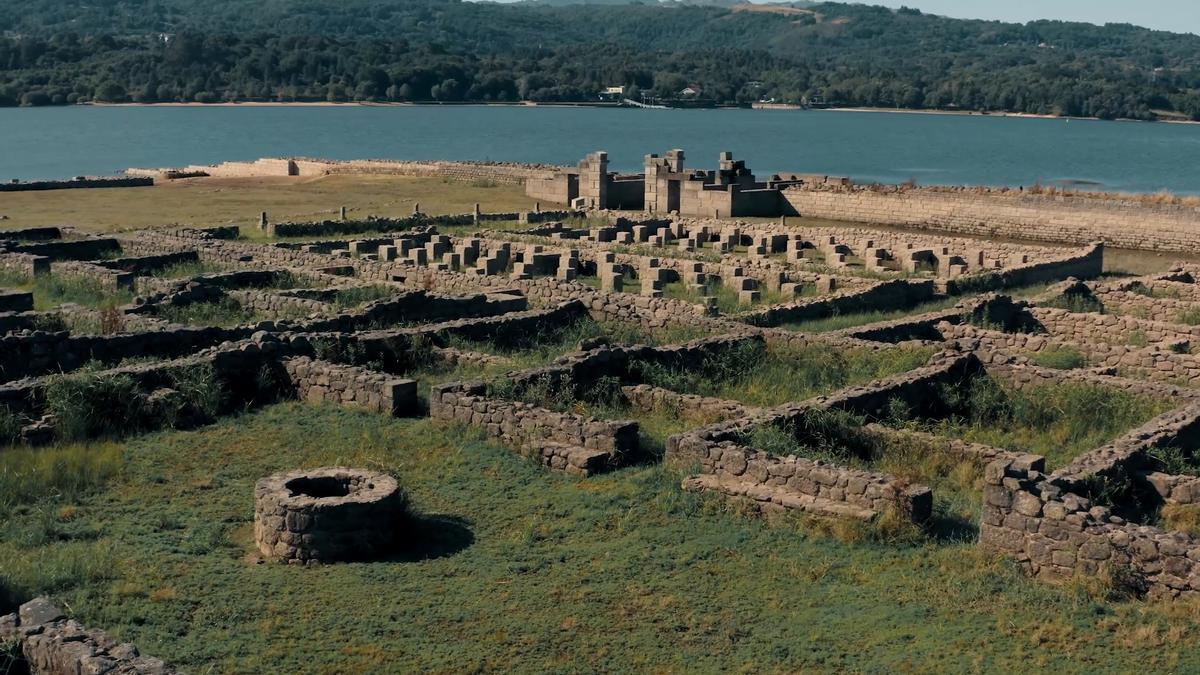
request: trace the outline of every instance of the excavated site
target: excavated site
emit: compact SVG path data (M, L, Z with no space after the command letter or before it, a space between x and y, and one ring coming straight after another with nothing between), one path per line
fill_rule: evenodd
M7 231L0 242L0 442L34 448L111 436L195 430L281 402L354 408L387 418L430 418L437 428L474 434L578 485L660 464L678 492L696 496L731 519L790 517L904 534L904 547L967 539L1016 563L1034 586L1096 579L1150 602L1173 602L1200 594L1200 541L1189 532L1187 516L1200 502L1200 267L1180 263L1146 276L1105 274L1105 243L1027 243L938 232L808 223L803 215L738 219L588 208L491 213L485 203L461 215L275 222L265 213L252 225L141 230L101 236L63 226ZM389 466L300 466L266 462L242 496L255 528L234 567L290 566L294 585L353 560L406 566L405 550L425 535L401 489L413 488L411 478ZM28 601L0 622L0 639L9 638L33 672L173 672L174 668L93 626L81 626L51 597ZM119 304L46 303L47 288L89 288Z

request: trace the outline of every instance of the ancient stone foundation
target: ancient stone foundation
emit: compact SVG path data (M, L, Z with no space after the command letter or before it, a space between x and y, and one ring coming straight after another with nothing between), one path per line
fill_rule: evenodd
M386 474L341 467L330 467L281 473L259 480L255 488L255 539L259 552L269 559L292 564L371 559L385 553L396 542L397 530L404 515L406 499L394 478Z
M47 598L40 597L21 605L18 613L0 617L0 646L15 644L18 648L14 656L19 660L6 663L4 654L0 652L0 668L6 673L28 672L37 675L128 674L165 675L176 673L175 669L160 659L142 655L133 644L120 642L104 631L87 628L67 616Z

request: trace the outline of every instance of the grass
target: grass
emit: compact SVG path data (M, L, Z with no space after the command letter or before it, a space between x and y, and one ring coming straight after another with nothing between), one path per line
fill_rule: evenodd
M478 201L486 211L502 212L532 209L535 200L525 197L520 186L477 187L465 182L452 182L437 178L372 175L335 175L318 177L212 178L167 181L153 187L6 193L2 212L10 218L2 223L5 230L65 223L90 232L109 232L140 228L186 225L200 226L242 224L244 236L263 237L256 227L259 213L265 210L272 221L336 219L339 207L346 204L353 219L373 215L393 217L410 216L416 203L428 215L469 213Z
M266 320L283 320L304 318L310 313L302 307L285 307L278 311L264 312L246 307L232 298L224 297L216 300L191 303L183 306L159 305L156 316L171 323L201 326L219 326L228 327L255 323Z
M191 278L205 274L224 272L232 269L227 265L218 263L202 261L186 262L176 263L152 270L148 276L167 279L178 279Z
M640 375L646 383L681 392L738 401L752 406L769 406L806 399L842 388L898 374L924 365L934 350L901 348L874 350L868 348L837 350L821 345L799 347L771 346L764 351L749 344L720 358L711 358L682 370L645 364Z
M809 409L804 416L804 432L767 425L756 427L748 436L746 444L777 456L793 455L890 475L910 484L919 484L933 488L934 508L931 520L921 529L886 518L863 530L862 534L886 541L915 541L927 536L939 541L967 542L975 540L978 534L983 482L982 466L976 461L951 455L913 439L889 437L883 442L873 434L863 437L860 429L866 420L862 417L838 410Z
M132 302L132 292L127 289L110 289L105 287L98 281L88 277L68 275L39 275L32 277L9 270L0 270L0 287L28 291L32 291L35 311L48 311L66 303L72 303L95 309L103 309L115 307Z
M1077 669L1082 662L1114 670L1192 670L1200 667L1200 617L1193 602L1146 604L1092 599L1079 591L1042 585L971 543L882 544L839 540L798 518L769 521L744 517L719 499L682 493L678 475L658 466L636 467L585 481L545 472L533 463L456 429L330 408L283 404L193 432L167 432L133 440L124 450L124 469L102 490L46 511L35 503L0 531L0 582L20 598L51 591L85 624L102 628L190 671L323 672L480 670L714 672L876 671L971 670ZM396 473L431 527L429 538L403 560L306 568L249 563L253 482L272 471L337 463L374 467ZM17 535L50 520L56 536L37 545Z
M337 307L343 309L357 307L369 302L397 295L400 291L396 288L379 285L352 287L338 290L334 296L332 302Z
M1079 294L1061 294L1052 298L1040 301L1038 304L1043 307L1062 309L1074 313L1105 313L1103 302L1094 296Z
M1048 469L1052 470L1175 407L1172 400L1134 394L1100 385L1076 383L1033 386L1025 389L1015 389L985 376L975 380L964 390L946 390L945 395L956 401L963 414L949 419L915 424L927 431L986 445L1045 456Z
M1193 308L1180 312L1177 318L1177 322L1192 326L1200 325L1200 308Z
M107 371L97 364L91 364L71 373L53 375L47 382L45 392L45 409L57 419L55 430L60 439L75 441L99 437L121 437L141 429L172 426L192 416L205 420L215 417L221 407L223 390L211 364L200 364L178 369L169 374L171 388L179 394L177 398L154 402L130 374Z
M884 321L890 321L920 314L948 309L954 306L961 299L954 297L948 297L937 300L921 303L910 308L887 311L880 310L865 312L838 314L825 318L787 323L781 326L784 329L808 333L820 333L841 330Z

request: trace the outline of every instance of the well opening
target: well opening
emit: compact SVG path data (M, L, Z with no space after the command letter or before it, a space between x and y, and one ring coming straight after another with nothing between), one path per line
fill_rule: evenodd
M343 497L349 495L352 490L350 478L341 476L319 476L317 477L301 477L290 480L285 485L293 496L307 496L317 498L324 498Z

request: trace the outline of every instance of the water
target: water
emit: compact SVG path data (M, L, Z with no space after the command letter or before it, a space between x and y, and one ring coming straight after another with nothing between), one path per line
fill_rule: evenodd
M0 179L59 178L85 174L110 174L131 166L161 167L275 156L306 156L332 158L463 159L573 164L589 151L607 149L614 170L638 171L645 153L684 148L689 166L712 168L720 150L730 150L762 176L779 170L850 176L861 182L902 182L911 179L923 184L1024 185L1065 182L1089 189L1200 194L1200 126L1138 123L892 113L772 110L642 110L585 108L448 106L210 107L75 107L0 110Z

